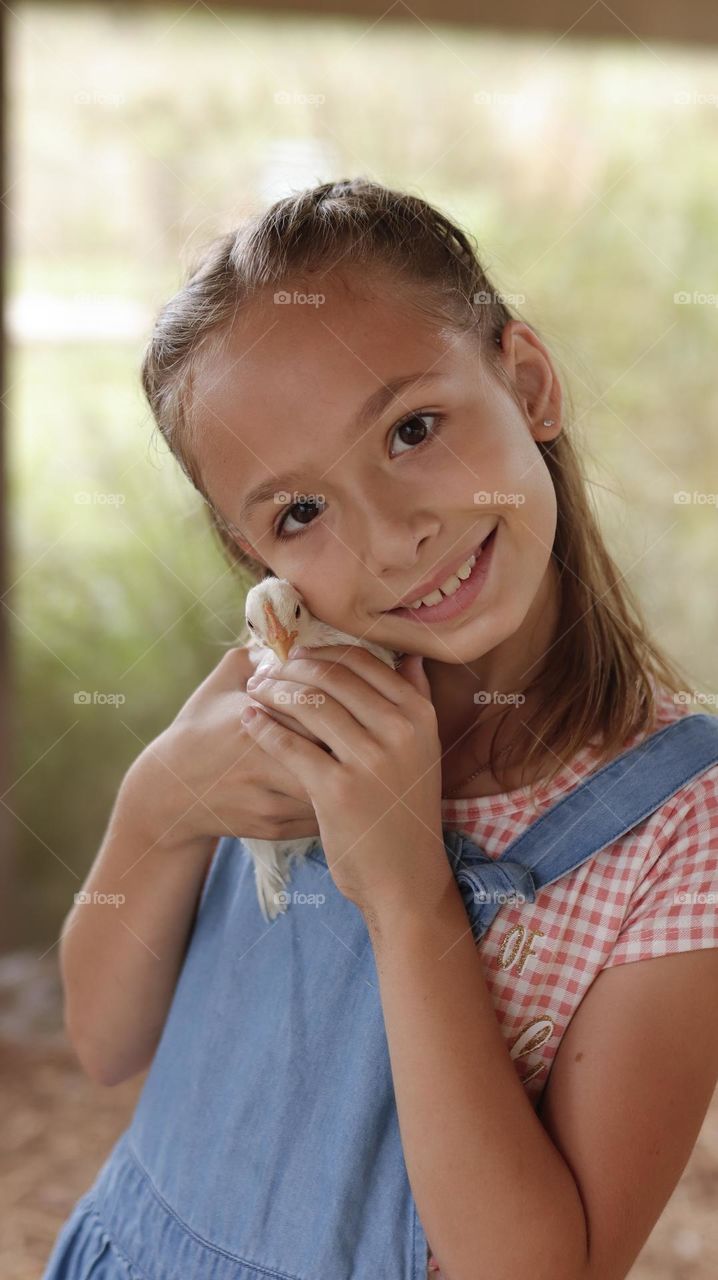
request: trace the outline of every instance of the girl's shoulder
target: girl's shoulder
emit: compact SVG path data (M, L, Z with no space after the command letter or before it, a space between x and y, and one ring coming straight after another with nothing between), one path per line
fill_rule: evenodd
M633 884L620 932L604 967L678 952L718 947L718 764L714 764L686 783L643 824L643 839L633 842L636 858ZM672 703L672 694L664 700L662 726L702 708Z
M597 742L592 740L561 766L550 781L532 786L528 785L498 794L466 798L445 798L442 802L442 816L445 823L461 825L464 829L479 822L483 828L495 826L513 835L574 790L592 774L609 762L602 758ZM698 703L694 705L664 686L653 682L655 701L655 719L649 730L639 731L627 738L618 754L629 750L673 722L696 712L705 712L706 708ZM686 784L666 805L672 808L683 805L688 808L694 799L702 796L712 809L718 789L718 764L707 770L691 783Z
M689 826L700 826L714 841L718 836L715 823L718 819L718 762L706 769L679 789L657 812L667 819L671 815L682 815ZM661 685L654 684L656 708L656 721L649 732L636 734L627 741L623 750L627 750L673 723L694 714L706 714L707 707L686 694L677 694Z
M718 947L718 762L688 781L616 844L597 873L626 895L621 927L604 967L683 951ZM635 734L623 745L626 751L677 720L704 711L705 707L661 686L654 686L656 701L656 721L649 731Z
M575 885L577 892L595 891L598 900L620 897L624 905L622 932L626 944L611 962L618 963L620 954L637 958L647 952L643 944L650 939L681 939L677 949L718 944L718 764L714 764L689 781L590 864L560 887L563 893ZM542 791L531 796L529 786L499 795L444 803L443 820L477 839L490 857L498 858L525 829L604 765L595 744L578 752ZM636 733L623 745L624 752L680 718L705 710L700 704L686 702L664 687L656 687L656 719L649 731Z

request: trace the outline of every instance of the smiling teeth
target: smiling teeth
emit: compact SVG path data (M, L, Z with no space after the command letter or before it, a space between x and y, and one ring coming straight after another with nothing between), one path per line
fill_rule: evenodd
M454 574L450 575L442 584L427 595L412 602L407 607L415 610L422 605L429 606L437 605L443 598L451 596L458 590L462 581L468 578L476 561L476 556L473 554L458 567Z

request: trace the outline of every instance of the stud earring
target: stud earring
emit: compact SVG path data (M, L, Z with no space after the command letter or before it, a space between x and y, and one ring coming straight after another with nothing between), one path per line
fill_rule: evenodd
M543 421L543 425L547 427L551 426L555 424L555 420L551 419L549 420L545 420Z

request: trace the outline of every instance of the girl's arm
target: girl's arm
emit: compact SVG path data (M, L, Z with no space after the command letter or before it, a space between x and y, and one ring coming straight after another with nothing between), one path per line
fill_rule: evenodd
M548 1137L525 1092L499 1027L459 890L445 858L446 874L433 911L412 904L383 913L376 905L365 916L375 955L405 1162L419 1214L432 1250L446 1280L510 1280L525 1274L535 1280L584 1280L587 1263L586 1223L580 1196L568 1165Z
M186 703L170 726L135 759L121 785L103 842L81 892L85 898L74 905L64 923L60 952L67 1033L87 1074L103 1084L116 1084L148 1066L159 1040L186 951L204 881L219 836L231 833L275 840L317 833L315 813L302 786L246 734L240 723L241 712L252 699L243 690L252 667L246 651L231 648Z
M684 953L619 966L600 973L581 1002L560 1044L537 1116L526 1094L500 1029L458 888L452 878L440 896L434 913L409 907L365 914L375 954L404 1154L421 1221L446 1280L510 1280L523 1274L537 1280L623 1280L677 1183L699 1131L718 1078L718 949Z
M542 1123L571 1166L587 1212L590 1246L589 1280L624 1280L678 1183L699 1134L718 1079L718 948L662 955L601 970L575 1012L558 1049L539 1107Z
M217 837L174 841L155 830L140 807L130 771L120 789L102 845L77 901L65 921L60 946L60 961L65 1001L65 1028L85 1072L96 1082L113 1086L148 1066L159 1040L182 963L196 907Z

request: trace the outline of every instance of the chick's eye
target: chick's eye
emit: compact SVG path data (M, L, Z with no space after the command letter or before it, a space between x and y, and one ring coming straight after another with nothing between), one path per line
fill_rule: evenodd
M407 448L397 451L400 453L415 449L437 434L439 426L442 420L442 415L435 413L415 413L395 427L394 433ZM433 427L427 428L422 421L426 419L432 419L434 423Z
M298 603L295 609L295 619L299 619L301 612L301 607Z

